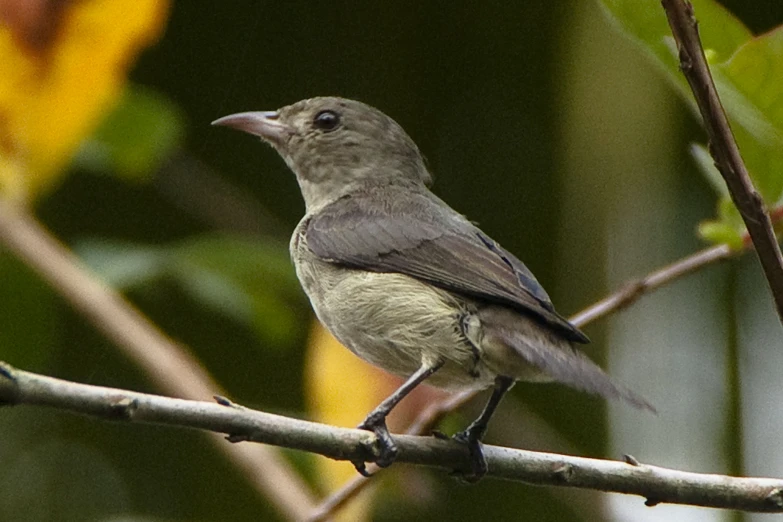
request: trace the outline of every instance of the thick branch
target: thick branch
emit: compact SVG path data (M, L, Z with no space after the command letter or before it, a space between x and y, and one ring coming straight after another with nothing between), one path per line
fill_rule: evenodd
M691 88L704 121L709 138L710 150L716 166L727 185L733 201L740 213L754 245L775 302L779 318L783 323L783 258L761 196L755 189L741 156L713 81L700 40L692 5L684 0L661 0L678 48L681 68Z
M75 383L17 370L0 362L0 403L41 405L113 420L187 427L227 434L232 442L253 441L317 453L334 459L372 461L376 454L375 436L371 432L335 427L256 411L233 405L221 399L221 404L176 399ZM630 457L623 462L574 457L489 446L484 447L490 471L488 476L533 484L573 487L640 495L647 499L647 504L672 503L760 512L783 512L783 479L743 478L685 472L640 464ZM446 469L467 469L469 462L468 449L456 442L429 437L402 435L394 437L399 449L398 461Z

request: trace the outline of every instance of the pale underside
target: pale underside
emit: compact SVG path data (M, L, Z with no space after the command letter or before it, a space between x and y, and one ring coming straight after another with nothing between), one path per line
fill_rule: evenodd
M520 380L546 381L552 378L531 365L513 349L486 331L481 319L489 310L502 311L502 307L483 304L437 288L404 274L372 272L341 267L315 258L303 241L296 241L296 234L291 248L300 257L308 257L307 262L296 262L297 274L319 319L339 341L361 358L396 375L408 377L423 365L436 365L440 359L447 363L426 382L432 385L445 388L485 388L492 385L496 376L500 374ZM527 317L511 312L520 328L529 331L531 344L546 344L557 350L573 350L568 342L552 334Z

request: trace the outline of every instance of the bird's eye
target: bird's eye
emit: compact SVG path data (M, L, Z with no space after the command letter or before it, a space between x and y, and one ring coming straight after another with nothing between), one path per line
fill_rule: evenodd
M316 115L313 121L315 127L324 131L331 131L336 129L340 123L340 116L336 112L329 110L323 110Z

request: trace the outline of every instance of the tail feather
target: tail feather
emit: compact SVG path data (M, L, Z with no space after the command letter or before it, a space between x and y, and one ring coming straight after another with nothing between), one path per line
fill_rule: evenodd
M643 397L624 386L617 384L606 374L604 370L568 341L539 325L528 318L514 314L513 320L508 316L492 314L493 318L484 317L482 321L488 334L512 349L528 364L538 369L552 379L582 391L610 399L622 399L635 407L657 413L656 409Z

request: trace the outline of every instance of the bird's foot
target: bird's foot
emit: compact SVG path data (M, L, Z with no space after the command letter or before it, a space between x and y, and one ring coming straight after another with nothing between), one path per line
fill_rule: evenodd
M372 413L356 428L373 432L377 438L377 456L374 463L379 467L384 468L390 466L397 457L398 450L386 425L385 416L379 416ZM359 473L366 477L372 476L367 470L364 462L352 462Z
M484 431L483 429L475 429L471 426L465 430L457 433L452 438L456 441L467 446L470 458L470 469L468 472L457 470L453 473L458 476L463 480L470 483L474 483L480 480L488 472L488 467L481 444L480 439Z

